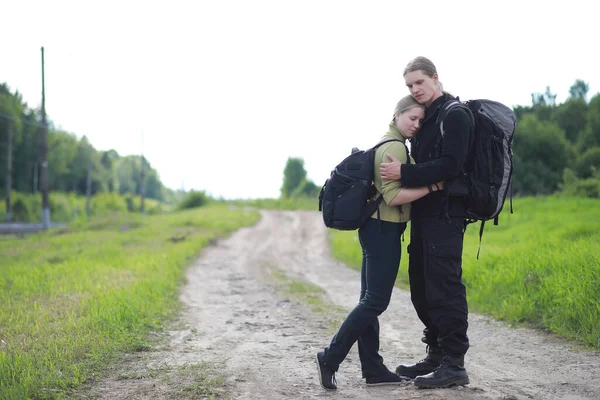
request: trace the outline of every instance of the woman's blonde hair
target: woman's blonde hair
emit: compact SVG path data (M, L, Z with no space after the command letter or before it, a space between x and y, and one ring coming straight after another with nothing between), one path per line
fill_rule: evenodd
M395 121L395 118L399 115L415 107L420 107L424 108L424 106L417 101L412 95L407 95L398 101L393 114L392 125Z

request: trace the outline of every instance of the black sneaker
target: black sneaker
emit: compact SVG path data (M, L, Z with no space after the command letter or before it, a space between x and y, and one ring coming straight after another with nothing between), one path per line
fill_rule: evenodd
M400 376L388 370L385 374L366 378L366 383L368 386L391 385L396 385L405 383L411 381L411 378L404 376Z
M326 389L332 390L337 389L335 377L335 371L334 371L326 366L323 360L324 355L323 351L316 353L316 361L319 375L320 385Z

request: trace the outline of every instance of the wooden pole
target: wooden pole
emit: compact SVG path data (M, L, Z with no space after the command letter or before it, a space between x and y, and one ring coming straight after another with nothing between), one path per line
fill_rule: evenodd
M44 230L48 230L50 227L50 212L49 205L48 182L48 168L47 153L48 151L47 126L45 104L45 87L44 64L44 47L41 47L42 67L42 103L41 105L42 129L41 164L41 174L40 178L41 182L42 204L42 226Z

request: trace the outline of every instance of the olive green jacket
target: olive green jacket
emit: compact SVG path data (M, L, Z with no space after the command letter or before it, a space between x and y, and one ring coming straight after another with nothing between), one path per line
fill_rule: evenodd
M380 141L391 139L397 139L401 142L395 141L386 143L378 147L375 154L374 167L374 184L377 190L377 196L381 193L383 196L383 200L380 205L379 210L379 215L382 221L397 222L408 222L410 219L410 204L405 204L401 206L390 206L388 205L398 194L402 190L401 181L393 180L382 180L379 168L382 162L389 162L387 155L391 155L398 159L402 163L415 163L411 156L407 161L407 152L405 144L405 139L395 125L390 124L388 132L384 135ZM372 218L377 218L377 211L372 216Z

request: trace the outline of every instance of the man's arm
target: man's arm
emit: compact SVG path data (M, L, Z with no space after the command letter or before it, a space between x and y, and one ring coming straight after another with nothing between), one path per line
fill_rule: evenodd
M381 164L380 168L380 172L383 179L402 179L403 185L407 187L424 186L432 184L440 181L445 181L459 174L465 161L469 146L470 133L472 129L472 124L470 116L465 112L461 110L457 110L448 114L444 121L444 126L445 136L442 143L441 157L427 162L414 164L402 164L392 160L392 163Z

